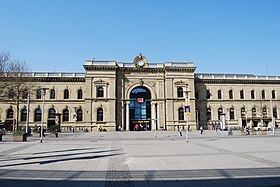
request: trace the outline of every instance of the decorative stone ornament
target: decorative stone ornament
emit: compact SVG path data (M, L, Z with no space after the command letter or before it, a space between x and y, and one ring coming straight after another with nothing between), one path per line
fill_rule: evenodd
M147 60L146 57L142 56L141 52L137 57L135 57L133 62L136 67L143 67L147 64Z

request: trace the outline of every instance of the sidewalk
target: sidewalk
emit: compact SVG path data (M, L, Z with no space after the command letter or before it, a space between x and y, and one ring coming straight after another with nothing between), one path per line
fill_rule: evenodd
M178 132L162 131L154 132L107 132L79 133L75 136L71 133L60 133L58 138L51 138L47 136L42 143L36 138L29 138L27 142L10 142L11 135L7 135L0 144L0 186L11 187L30 187L37 186L52 187L69 186L73 187L84 186L132 186L136 187L155 186L168 186L172 187L181 186L274 186L280 185L280 154L280 135L273 136L267 135L241 136L234 132L233 136L227 136L227 132L206 131L201 135L199 131L189 132L190 142L185 142L185 134L181 137Z

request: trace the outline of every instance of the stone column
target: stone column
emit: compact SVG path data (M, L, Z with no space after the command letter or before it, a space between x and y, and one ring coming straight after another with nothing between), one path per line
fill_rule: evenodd
M129 113L129 109L130 103L128 100L126 103L126 129L124 130L129 131L130 123L130 119L129 121L130 118Z
M151 120L152 118L151 122L151 126L152 128L150 129L155 130L156 130L156 112L155 103L153 102L151 102Z

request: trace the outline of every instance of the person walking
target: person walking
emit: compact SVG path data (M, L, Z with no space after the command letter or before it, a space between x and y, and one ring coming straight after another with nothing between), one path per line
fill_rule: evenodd
M201 125L200 128L201 134L203 134L203 127Z
M180 127L179 130L179 135L182 136L182 127Z

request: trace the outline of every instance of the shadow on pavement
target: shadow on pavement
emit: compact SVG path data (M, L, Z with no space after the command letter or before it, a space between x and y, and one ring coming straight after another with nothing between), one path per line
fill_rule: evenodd
M41 186L49 187L66 186L130 186L198 186L221 186L225 187L230 186L240 186L244 187L249 186L271 186L280 186L280 168L246 168L242 169L215 169L193 170L147 171L116 171L112 172L102 171L71 171L41 170L22 170L0 169L0 186L4 186L15 187L20 186L24 187ZM127 172L131 175L122 175ZM124 176L131 176L128 178L122 176Z

